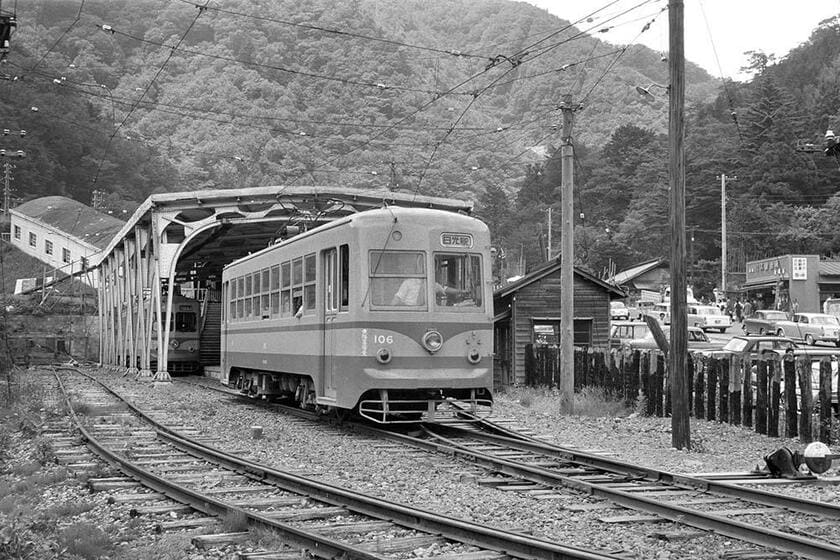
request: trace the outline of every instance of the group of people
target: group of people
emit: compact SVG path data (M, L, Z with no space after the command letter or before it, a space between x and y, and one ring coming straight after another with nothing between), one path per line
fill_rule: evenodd
M755 300L736 298L730 298L717 304L722 313L728 315L732 321L741 322L744 318L752 316L753 312L759 308L759 303Z

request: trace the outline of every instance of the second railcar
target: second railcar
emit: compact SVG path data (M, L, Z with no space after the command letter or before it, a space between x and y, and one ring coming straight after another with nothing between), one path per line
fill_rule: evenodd
M169 326L169 345L167 365L167 371L171 374L195 374L201 370L200 357L200 320L201 302L179 295L174 295L172 314ZM156 329L156 322L152 322L153 332L151 354L151 369L156 370L158 355Z
M295 399L303 408L354 410L372 420L382 423L437 419L454 399L478 414L488 415L492 406L492 283L490 277L489 230L480 220L452 212L429 209L391 207L352 214L272 246L228 265L223 272L222 381L255 397Z

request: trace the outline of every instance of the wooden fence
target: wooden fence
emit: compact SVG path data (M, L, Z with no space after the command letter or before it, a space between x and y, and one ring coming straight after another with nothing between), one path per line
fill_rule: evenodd
M781 434L807 443L818 439L827 444L832 444L833 430L840 428L840 419L831 413L837 402L837 364L830 356L801 354L782 357L774 354L752 360L735 356L711 357L700 354L689 354L688 367L689 406L694 417L754 428L756 432L777 437ZM665 355L657 350L627 351L612 349L575 349L575 390L585 387L599 387L632 407L642 405L646 415L669 416L671 412L670 390ZM532 386L553 386L559 383L559 347L527 345L526 350L526 383ZM796 387L796 391L786 391L787 387Z

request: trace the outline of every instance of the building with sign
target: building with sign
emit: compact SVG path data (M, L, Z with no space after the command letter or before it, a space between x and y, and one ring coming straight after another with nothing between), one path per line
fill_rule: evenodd
M747 262L746 277L742 290L745 298L756 302L759 308L773 308L787 311L812 312L821 312L823 303L827 298L840 297L840 261L821 260L818 255L808 255L791 254Z

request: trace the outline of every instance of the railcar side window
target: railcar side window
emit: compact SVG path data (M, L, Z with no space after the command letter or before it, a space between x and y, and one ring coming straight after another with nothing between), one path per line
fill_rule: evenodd
M481 270L481 255L441 253L435 253L434 259L435 267L435 301L437 306L446 307L481 307L483 303L483 286Z
M280 312L280 265L276 265L270 268L270 313L274 316L278 316Z
M340 310L347 310L349 303L349 246L345 244L340 246Z
M316 256L313 252L313 254L306 255L305 260L304 296L305 312L315 311L316 305Z
M281 316L286 317L291 315L291 261L287 261L281 264L281 270L282 271L281 278L281 285L282 289L281 294Z
M424 252L371 251L369 256L370 270L370 299L372 307L388 307L392 308L407 307L425 309L427 290L425 256Z
M267 268L261 271L261 317L265 319L269 318L271 313L270 300L270 270Z

